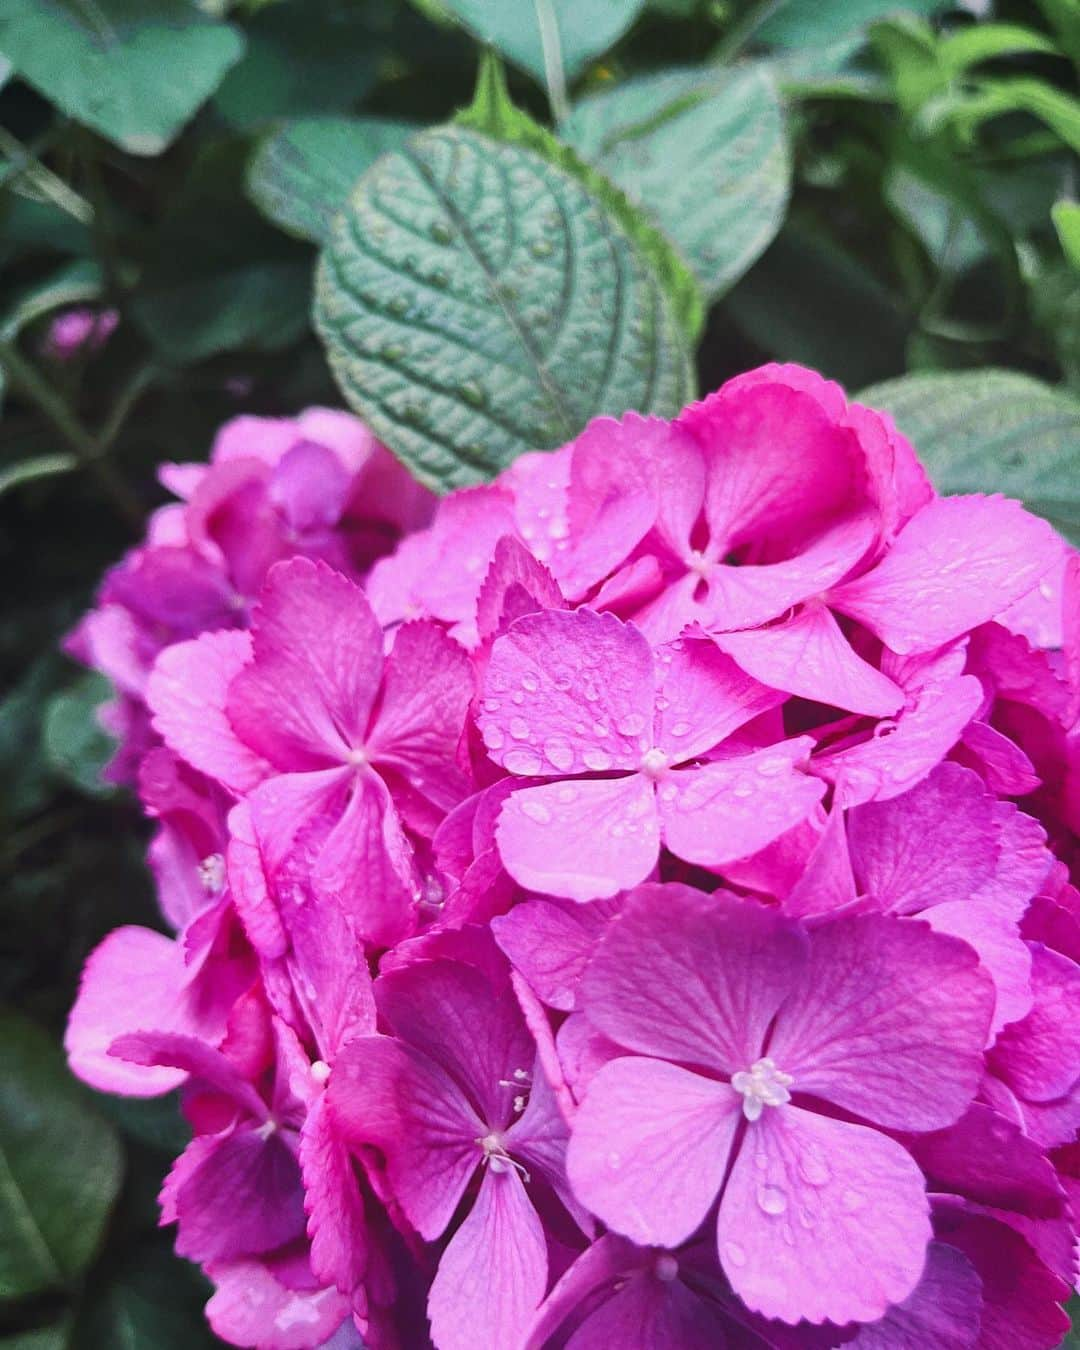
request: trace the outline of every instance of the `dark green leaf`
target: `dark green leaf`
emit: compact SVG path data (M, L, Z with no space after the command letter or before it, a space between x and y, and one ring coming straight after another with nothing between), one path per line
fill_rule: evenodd
M65 1350L69 1343L70 1329L65 1323L54 1326L0 1338L0 1350Z
M435 129L413 139L401 153L384 157L360 180L323 256L316 293L316 321L339 383L352 405L424 482L445 489L489 478L527 449L555 447L573 437L594 415L631 410L674 413L693 388L685 330L701 318L693 280L656 231L641 221L619 192L511 105L490 65L463 125Z
M23 1296L65 1284L80 1273L92 1259L120 1184L123 1158L112 1129L88 1106L84 1092L69 1075L62 1054L36 1025L15 1013L0 1014L0 1297Z
M1080 540L1080 401L1027 375L1001 370L983 370L970 372L914 374L873 386L861 392L861 401L892 414L902 432L911 440L941 492L999 492L1022 499L1076 542Z
M613 180L641 210L655 219L686 256L708 296L715 297L735 282L764 251L781 225L789 194L791 166L782 105L773 79L762 66L749 66L726 73L692 68L636 79L582 102L561 130L566 141Z
M582 72L591 60L608 50L629 28L644 7L645 0L442 0L443 6L458 18L479 40L490 45L541 82L545 80L544 36L541 26L547 24L550 42L558 44L562 66L568 78L572 79Z
M54 454L32 457L0 468L0 496L24 483L73 471L78 467L78 460L71 454L61 452ZM3 390L3 379L0 371L0 394Z
M75 1333L72 1350L187 1350L210 1350L219 1344L207 1325L201 1308L210 1292L200 1272L193 1266L174 1257L168 1249L169 1239L164 1236L142 1241L91 1295Z
M241 55L244 41L234 27L214 21L187 0L87 0L83 4L61 0L7 0L0 12L0 50L22 76L70 117L91 127L134 155L158 155L218 85L226 71Z
M114 790L100 777L115 749L115 744L100 725L97 715L101 705L113 696L112 686L104 677L94 672L87 672L79 677L69 688L53 697L46 708L42 732L45 759L55 774L89 795L104 795Z
M327 240L333 218L344 203L353 184L381 154L400 148L415 128L404 123L372 118L326 118L300 119L287 124L263 140L248 165L247 184L249 195L268 217L288 232L322 244Z

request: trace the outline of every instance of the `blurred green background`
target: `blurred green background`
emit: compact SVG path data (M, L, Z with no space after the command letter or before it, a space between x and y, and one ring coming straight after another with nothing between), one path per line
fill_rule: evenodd
M0 1350L172 1350L215 1343L201 1321L202 1277L171 1255L171 1234L156 1230L156 1189L185 1135L173 1101L131 1103L93 1097L68 1079L58 1045L85 954L114 925L158 922L142 857L147 831L133 800L97 781L110 747L92 717L107 690L60 655L56 644L88 604L102 570L138 539L147 512L164 499L153 474L160 460L205 457L216 426L239 411L288 414L312 403L341 403L309 318L316 242L354 177L406 131L446 120L472 96L480 32L505 54L513 99L542 122L562 115L564 134L664 227L665 201L683 203L671 227L710 301L696 366L700 391L768 358L804 361L855 390L908 374L948 372L881 392L959 485L1019 491L1074 536L1080 513L1080 212L1078 197L1080 0L884 3L880 0L633 0L594 7L619 19L596 51L589 0L542 0L589 11L581 44L566 30L565 90L528 47L532 0L204 0L7 0L0 8L0 690ZM118 312L119 324L105 345L59 360L46 341L54 317L75 305ZM649 137L686 113L675 164ZM967 374L988 366L1019 373L1011 379ZM610 134L620 116L635 123L624 140ZM1045 452L1041 477L1030 469L1033 444ZM933 415L950 409L951 439ZM956 438L963 422L975 463Z

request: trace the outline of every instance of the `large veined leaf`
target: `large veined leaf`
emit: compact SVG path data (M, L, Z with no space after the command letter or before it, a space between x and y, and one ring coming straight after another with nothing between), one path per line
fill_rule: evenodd
M237 30L213 19L185 0L6 0L0 8L0 51L21 76L72 118L91 127L133 154L153 155L162 151L243 53L243 39Z
M322 257L316 289L315 319L339 383L354 408L423 481L441 490L486 480L527 449L552 448L569 440L595 415L635 410L673 415L693 390L689 344L700 322L700 301L684 265L601 176L580 166L572 153L506 103L497 81L483 82L467 123L433 129L411 140L401 152L381 158L359 181ZM488 124L499 137L475 129Z
M374 118L322 117L297 119L281 127L262 141L248 165L247 182L248 193L268 218L292 234L321 243L327 242L333 217L343 205L353 184L382 153L399 149L414 129L405 123Z
M621 187L631 201L656 220L680 248L709 296L716 296L737 280L771 242L782 222L790 189L791 163L782 104L775 82L764 66L749 66L733 71L683 70L635 79L582 102L560 130L567 142Z
M1031 509L1046 517L1074 542L1080 542L1080 400L1026 375L1000 370L914 374L872 386L860 394L861 401L891 413L903 433L911 440L941 492L1000 492L1023 499Z
M592 59L603 53L626 32L644 7L646 0L442 0L442 4L475 35L542 82L545 78L544 42L557 43L563 69L570 79L578 75Z
M88 1107L84 1093L69 1075L61 1054L41 1029L13 1013L0 1014L0 1298L29 1295L64 1284L80 1273L94 1255L121 1179L122 1155L112 1129Z

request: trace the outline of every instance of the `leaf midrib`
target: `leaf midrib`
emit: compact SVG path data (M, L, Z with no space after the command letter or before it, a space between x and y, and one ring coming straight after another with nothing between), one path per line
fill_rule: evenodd
M61 1286L64 1280L63 1272L38 1224L8 1161L5 1150L0 1146L0 1195L13 1219L15 1228L24 1241L24 1250L30 1253L39 1271L44 1275L44 1284L48 1287Z

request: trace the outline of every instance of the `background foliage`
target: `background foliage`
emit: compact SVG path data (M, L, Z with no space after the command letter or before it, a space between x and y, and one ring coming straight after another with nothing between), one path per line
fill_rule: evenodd
M156 1230L155 1189L183 1134L174 1102L121 1103L87 1094L67 1077L58 1042L86 952L118 922L156 922L141 856L145 830L129 801L96 779L109 748L91 716L105 690L56 653L106 564L137 539L146 512L160 501L155 464L204 456L216 425L238 410L283 413L345 397L422 477L441 489L489 476L525 447L563 442L593 413L636 407L668 412L737 371L770 358L805 361L891 410L918 442L943 490L1004 489L1080 538L1080 229L1078 197L1080 0L969 0L953 7L917 0L318 0L7 0L0 13L0 556L6 586L0 629L0 1079L0 1350L195 1348L213 1342L199 1315L205 1289ZM117 310L120 326L103 348L59 362L44 341L54 314L76 304Z

